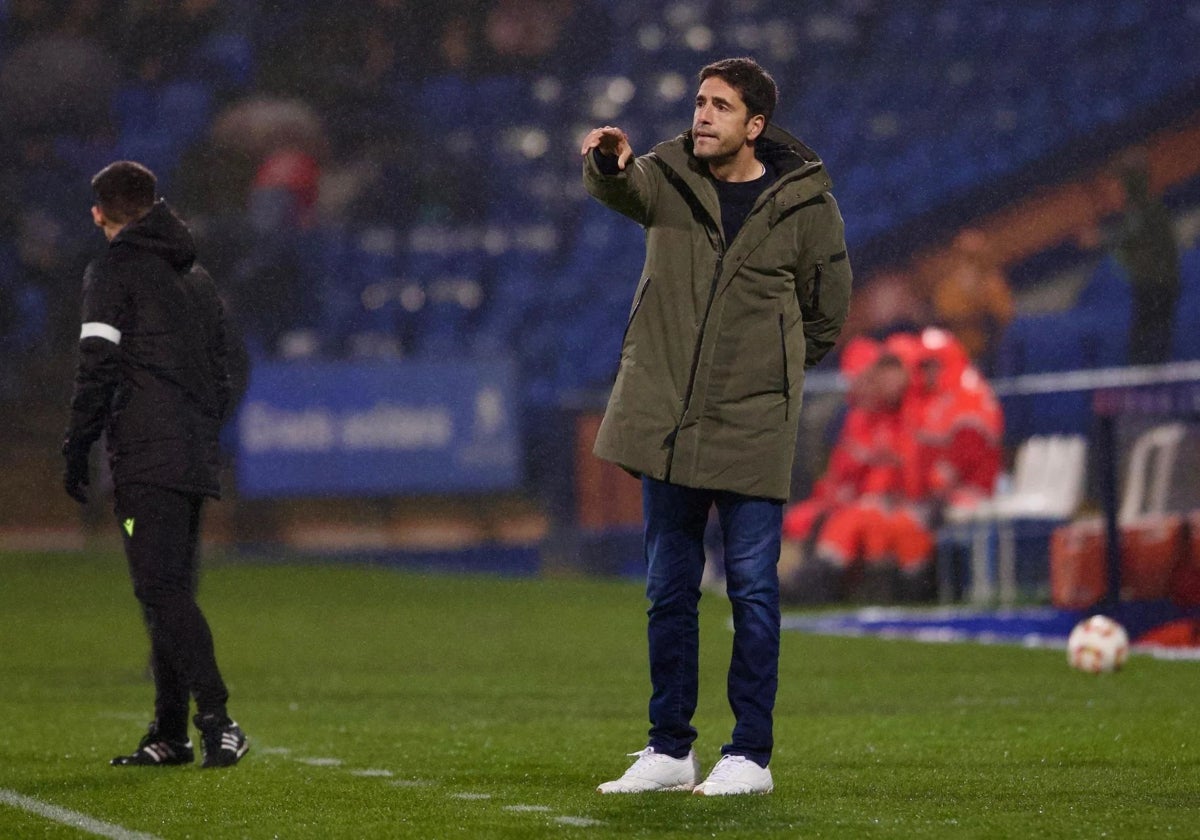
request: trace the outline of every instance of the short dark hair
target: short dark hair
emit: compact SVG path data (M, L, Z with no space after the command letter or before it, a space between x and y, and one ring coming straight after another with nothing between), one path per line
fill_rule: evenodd
M127 224L145 216L153 206L156 198L157 180L152 171L142 164L132 161L116 161L106 166L92 178L91 185L95 202L107 218L119 224Z
M778 89L774 80L753 58L745 57L725 59L712 63L702 68L699 73L700 82L714 76L723 80L738 92L747 106L750 116L762 114L766 123L770 123L778 100Z

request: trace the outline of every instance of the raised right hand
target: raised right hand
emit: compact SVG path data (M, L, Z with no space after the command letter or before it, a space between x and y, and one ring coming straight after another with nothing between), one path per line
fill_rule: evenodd
M627 136L623 130L617 127L609 126L592 129L585 137L581 149L581 155L585 156L590 153L592 149L597 149L603 154L611 156L616 155L618 168L623 170L627 162L633 155L633 151Z

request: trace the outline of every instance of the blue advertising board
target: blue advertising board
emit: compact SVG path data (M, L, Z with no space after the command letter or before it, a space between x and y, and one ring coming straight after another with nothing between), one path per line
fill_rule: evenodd
M472 492L508 489L519 483L519 447L513 402L515 370L508 362L456 362L375 361L369 362L266 362L255 367L237 420L239 493L248 498Z

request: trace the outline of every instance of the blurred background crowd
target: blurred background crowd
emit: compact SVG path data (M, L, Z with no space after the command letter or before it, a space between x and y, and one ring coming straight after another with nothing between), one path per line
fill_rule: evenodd
M102 245L88 221L88 178L111 159L136 158L157 172L164 196L194 228L203 260L220 284L250 360L431 359L510 358L517 366L529 489L546 484L546 462L571 458L575 439L555 418L595 409L610 383L643 253L640 229L586 199L579 183L578 138L594 124L620 124L639 152L688 128L697 68L722 56L752 54L777 77L782 93L776 120L824 157L846 220L857 291L846 340L946 329L981 378L1200 359L1200 252L1195 244L1200 194L1200 5L1186 0L1097 0L1063 5L1041 0L818 0L798 6L755 0L680 0L659 4L614 0L296 0L0 0L0 343L5 359L0 379L10 466L41 451L59 425L69 385L82 268ZM1033 434L1089 431L1091 405L1073 393L1040 400L1016 393L1003 400L1005 452ZM818 392L840 390L819 376L795 497L807 497L838 434Z

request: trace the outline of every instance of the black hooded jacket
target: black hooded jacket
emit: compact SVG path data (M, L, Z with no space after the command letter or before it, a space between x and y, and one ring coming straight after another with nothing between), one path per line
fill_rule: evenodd
M161 199L145 217L124 227L111 241L106 251L88 266L84 280L80 353L64 453L86 452L105 429L114 482L118 485L145 484L219 498L218 465L218 434L229 401L224 315L212 278L195 261L195 245L190 231Z

